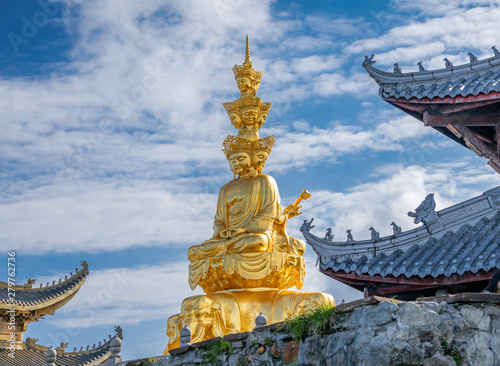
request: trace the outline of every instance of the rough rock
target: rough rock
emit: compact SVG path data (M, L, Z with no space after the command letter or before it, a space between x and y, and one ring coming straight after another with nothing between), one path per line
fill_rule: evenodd
M452 366L458 364L476 366L500 366L500 307L497 302L467 302L425 301L403 302L385 301L379 300L367 302L358 301L354 306L344 306L345 316L343 323L330 329L331 334L319 335L312 335L300 341L292 339L291 335L273 331L269 329L248 333L245 339L236 338L232 341L234 350L232 354L220 354L218 364L234 366L253 365L282 366L287 364L316 366L353 365L376 366L382 365L403 366L419 365L430 366ZM155 366L200 365L203 361L204 349L193 346L171 356L158 360Z

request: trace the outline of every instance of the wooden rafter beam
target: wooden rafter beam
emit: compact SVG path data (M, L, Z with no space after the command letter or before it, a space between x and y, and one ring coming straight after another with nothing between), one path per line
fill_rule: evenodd
M455 114L443 114L430 111L424 111L423 118L424 125L434 127L444 127L451 124L459 124L471 126L494 126L500 122L500 112L496 111L490 112L463 112Z
M383 277L380 275L359 275L354 272L350 273L346 273L343 271L335 271L330 268L326 269L320 269L320 272L348 285L371 286L377 287L382 285L387 286L391 285L410 286L424 286L429 287L462 284L472 282L489 280L497 269L493 269L487 272L481 270L476 273L471 272L467 272L461 275L455 274L449 276L441 275L435 278L431 276L421 278L417 276L413 276L409 278L403 275L396 277L389 275Z
M495 135L494 134L497 147L497 154L500 158L500 124L499 122L496 126Z
M426 110L433 110L438 111L442 114L448 114L471 110L494 104L500 104L500 100L490 100L474 102L454 103L453 104L447 103L421 103L400 101L398 100L387 99L388 102L401 108L413 111L422 113Z
M500 104L499 100L489 100L487 101L478 102L470 103L465 103L446 105L439 105L438 109L440 113L444 114L448 114L466 111L468 111L493 104Z
M478 155L482 157L485 157L490 160L488 164L500 174L500 157L496 149L485 144L482 140L477 137L475 133L466 126L462 124L457 124L451 125L451 124L446 127L458 137L463 139L468 147ZM497 145L498 143L498 127L496 131L497 139Z

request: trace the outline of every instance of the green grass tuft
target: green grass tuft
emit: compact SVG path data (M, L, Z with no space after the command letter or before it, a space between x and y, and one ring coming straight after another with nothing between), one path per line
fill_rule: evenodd
M144 358L146 359L142 359L133 365L137 366L151 366L156 362L156 358Z
M443 348L444 352L447 356L452 356L455 361L457 365L461 365L462 361L461 357L456 347L452 347L447 341L443 341L441 344L442 348Z
M272 346L274 343L273 339L271 337L267 337L264 341L264 344L268 346Z
M218 342L207 346L206 351L203 356L203 360L201 364L202 365L209 363L214 363L216 366L218 363L218 357L220 354L227 353L230 355L233 353L234 349L231 343L222 339Z
M335 307L323 305L311 309L303 315L290 318L285 321L285 325L279 330L291 334L295 340L302 340L309 336L316 334L320 334L323 335L333 333L332 328L343 321L345 316L343 313L337 313L334 311Z

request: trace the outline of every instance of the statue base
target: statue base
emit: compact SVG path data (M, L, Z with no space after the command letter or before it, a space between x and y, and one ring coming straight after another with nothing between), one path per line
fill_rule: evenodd
M305 264L302 256L280 252L258 252L256 253L228 254L223 256L195 261L189 264L189 282L192 290L199 286L208 294L233 289L263 288L284 289L295 287L300 290L303 284L305 273Z
M169 350L180 347L180 329L187 325L192 331L191 343L199 342L216 337L221 337L227 334L251 331L255 328L255 320L261 311L268 318L268 324L280 322L288 318L306 313L310 309L322 305L334 306L334 300L331 295L318 292L304 292L266 288L250 288L215 292L207 295L198 295L187 298L182 302L181 313L171 316L167 322L167 334L169 338L169 343L163 354L167 354Z

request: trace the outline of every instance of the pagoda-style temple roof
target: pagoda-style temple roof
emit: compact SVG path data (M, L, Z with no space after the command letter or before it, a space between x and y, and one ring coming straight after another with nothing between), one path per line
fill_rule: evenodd
M431 100L438 96L440 99L460 97L475 97L481 94L487 95L493 93L490 97L480 99L485 100L497 98L500 91L500 54L490 58L473 62L467 64L434 70L430 70L410 72L386 72L373 67L374 61L364 62L363 66L369 74L380 85L379 94L385 99L393 98L409 100L413 98L420 100L426 98Z
M469 53L470 63L456 66L446 59L445 68L434 70L427 70L420 64L420 71L408 72L402 72L401 68L396 64L393 72L382 71L372 66L376 62L371 58L366 57L363 66L371 77L380 85L379 93L384 100L421 121L427 126L431 126L453 140L469 148L479 155L488 159L490 165L500 173L500 54L494 47L494 56L483 60L478 60L473 54Z
M10 299L8 294L9 284L0 280L0 309L10 309L14 307L17 310L28 311L39 310L43 308L51 307L51 315L58 308L63 305L72 298L84 283L88 274L88 266L86 262L82 262L82 269L76 269L75 274L71 273L69 277L52 282L52 284L48 283L45 287L41 283L39 289L33 286L32 279L28 284L22 285L18 285L11 287L15 292L15 297ZM60 306L54 307L55 303Z
M421 290L445 288L449 291L460 291L461 287L471 291L482 291L493 272L500 269L500 186L482 194L482 195L440 211L434 211L435 204L431 195L417 208L416 213L408 213L424 224L420 227L404 232L394 223L394 235L382 237L372 228L372 239L356 241L351 236L347 242L332 241L328 234L321 238L311 233L306 222L301 229L306 240L317 254L321 272L326 274L359 290L368 289L368 295L390 295Z
M55 350L57 351L56 366L89 366L105 364L106 360L111 356L112 340L116 337L122 339L122 331L120 327L115 327L116 334L114 337L108 336L108 339L104 339L96 345L88 346L84 349L77 351L76 348L71 352L66 352L67 343L63 343ZM45 365L45 354L49 347L36 344L37 339L27 338L26 342L16 343L15 358L10 357L9 342L5 341L0 341L0 365L19 366L36 366Z
M27 325L32 322L37 321L47 315L53 315L55 311L63 306L73 298L84 283L88 274L88 264L82 261L82 267L79 271L77 267L74 274L71 272L69 276L45 285L41 284L38 288L34 287L36 279L29 279L27 284L21 285L9 286L9 283L0 281L0 340L4 340L9 339L10 333L8 326L11 316L10 311L15 310L16 332L16 341L21 341L24 333L27 329Z

